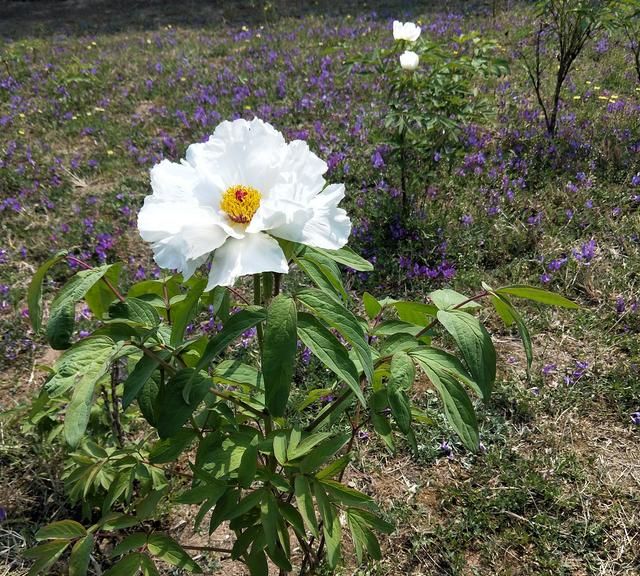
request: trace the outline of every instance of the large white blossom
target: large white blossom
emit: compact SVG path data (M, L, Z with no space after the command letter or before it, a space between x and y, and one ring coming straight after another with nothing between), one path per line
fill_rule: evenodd
M306 142L298 140L287 143L282 134L269 124L257 119L251 121L241 120L221 122L207 142L192 144L187 150L186 159L176 164L165 159L151 169L152 194L146 197L138 218L138 228L143 239L151 243L156 261L161 267L180 271L186 279L213 254L207 290L219 285L231 286L239 276L269 271L288 273L288 263L276 237L323 249L338 249L346 244L352 225L345 211L337 206L345 194L344 184L327 185L323 177L328 165L311 151Z
M412 51L407 50L399 56L401 66L404 70L413 71L417 69L419 64L419 58L418 54Z
M418 39L421 33L421 27L412 22L403 23L397 20L393 22L393 36L395 40L403 40L407 41L414 42Z

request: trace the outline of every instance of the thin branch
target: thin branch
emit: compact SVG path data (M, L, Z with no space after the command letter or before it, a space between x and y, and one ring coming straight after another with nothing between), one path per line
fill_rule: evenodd
M113 293L117 297L120 302L124 302L125 299L109 280L109 279L102 275L101 279ZM70 261L75 263L87 271L93 268L83 261L73 256L68 255L67 258Z

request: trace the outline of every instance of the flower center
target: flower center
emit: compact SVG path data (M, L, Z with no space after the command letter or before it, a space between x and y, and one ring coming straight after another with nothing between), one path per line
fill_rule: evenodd
M220 203L220 207L227 215L231 221L241 224L248 224L254 216L260 205L261 194L258 190L250 186L239 185L235 185L228 188L223 194Z

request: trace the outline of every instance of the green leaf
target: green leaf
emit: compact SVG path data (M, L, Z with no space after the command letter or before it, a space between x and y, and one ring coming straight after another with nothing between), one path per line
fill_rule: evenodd
M115 350L115 343L109 338L101 336L97 337L91 337L81 340L63 354L55 363L53 376L45 383L45 389L51 398L59 396L87 381L97 382L107 371Z
M191 322L198 310L198 303L208 281L204 278L199 278L196 282L189 290L185 298L180 302L171 306L171 319L172 323L171 332L170 345L175 347L182 343L187 325Z
M522 317L506 296L495 294L492 298L494 306L503 319L507 318L516 323L527 359L527 367L530 371L533 360L533 349L530 334ZM509 325L506 320L505 324Z
M365 524L385 534L391 534L395 529L393 525L387 522L375 514L367 510L350 508L347 512L348 514L357 518Z
M298 293L297 298L306 306L313 311L326 323L337 330L353 347L362 363L367 380L371 382L373 378L373 364L370 347L367 342L361 325L355 316L343 306L334 300L326 298L321 291L314 289L307 289Z
M388 401L393 416L401 432L406 435L411 432L411 409L410 402L405 392L400 389L390 389L388 392Z
M336 501L343 505L349 506L370 507L375 507L376 504L373 498L359 491L345 485L340 482L329 479L323 479L319 481L331 499Z
M35 540L39 541L51 539L70 540L82 537L84 537L87 533L86 529L80 524L72 520L64 520L52 523L39 529L35 536Z
M119 530L135 526L140 523L140 520L134 516L116 513L111 513L101 519L100 524L101 528L108 531L112 531Z
M478 449L479 441L478 424L473 406L465 390L453 376L444 371L436 372L427 364L419 362L428 377L438 392L443 402L446 417L467 448L474 451Z
M339 519L335 508L331 503L321 484L317 481L314 485L314 491L320 514L323 524L323 532L327 549L327 562L330 568L335 569L340 561L341 527Z
M250 572L250 576L269 576L269 570L266 556L263 550L254 547L248 557L246 561L247 566Z
M42 290L43 280L50 268L65 258L68 252L65 249L57 253L42 264L38 269L34 275L29 286L27 297L29 313L32 328L36 334L40 331L42 319Z
M166 488L155 490L151 490L146 496L136 503L136 517L140 520L146 520L152 518L156 513L158 504L165 494L166 492Z
M573 309L578 309L579 305L558 294L539 288L523 285L514 285L499 288L494 291L501 295L509 295L534 301L549 305L563 307Z
M427 326L431 320L437 313L437 307L430 304L415 302L398 301L393 304L400 320L406 322L423 327Z
M374 330L374 334L377 335L389 336L399 334L405 334L415 336L422 330L422 327L399 320L388 320L379 324Z
M152 329L160 326L160 317L155 307L147 302L139 298L127 297L123 303L119 301L113 304L109 308L109 314L112 319L123 319L142 327Z
M51 304L49 320L47 324L47 339L52 348L60 350L68 348L75 324L75 304L84 297L88 290L106 274L112 265L106 265L100 267L81 271L74 275L60 291Z
M202 573L202 569L176 541L166 535L155 533L149 536L147 546L150 553L151 554L172 565L190 572Z
M183 504L198 504L206 500L210 500L210 508L214 505L226 491L228 487L224 483L210 479L209 478L205 484L201 485L184 492L176 497L175 502Z
M182 428L174 436L158 441L151 449L148 457L150 462L156 464L161 464L170 462L176 460L180 454L186 450L191 445L192 441L196 438L197 434L194 430L187 428Z
M347 466L351 460L351 454L346 454L332 462L315 474L316 479L320 480L329 479L341 473Z
M158 403L159 409L157 426L159 437L168 438L174 436L189 418L206 395L211 385L211 380L203 376L195 369L187 368L176 373L159 392ZM184 390L188 385L190 389L188 404L184 398Z
M258 459L257 435L255 438L255 443L253 443L247 447L242 455L240 463L237 473L239 486L249 489L256 477Z
M105 281L94 283L94 285L85 293L84 299L94 316L99 319L103 319L110 306L117 297ZM122 263L116 263L107 271L103 278L109 281L113 287L117 287L120 274L122 267Z
M69 561L69 576L85 576L87 573L90 560L90 556L93 549L94 539L92 534L88 534L76 542L72 549Z
M394 354L391 360L390 367L390 376L388 385L390 390L410 390L415 379L415 368L414 363L410 356L404 352L401 351Z
M64 426L64 433L66 442L73 447L77 446L85 432L90 416L94 392L96 384L107 372L111 361L116 351L116 345L112 340L102 337L96 337L92 339L97 346L95 355L93 357L94 363L87 367L86 371L79 376L75 383L72 396L65 413ZM101 352L96 352L99 347Z
M22 553L25 558L33 559L34 563L29 570L28 576L34 576L46 570L54 564L67 548L70 544L70 540L53 540L29 549Z
M274 550L276 546L277 534L277 524L279 516L278 504L272 492L270 491L266 491L260 507L261 511L260 518L267 546L270 551Z
M262 369L265 386L265 404L272 416L277 417L285 415L294 369L294 363L297 350L297 313L295 303L291 297L280 295L272 300L267 311L267 316L264 331L262 358Z
M323 254L335 261L357 271L366 272L370 272L374 270L374 268L372 264L358 255L349 248L348 247L344 247L338 250L331 250L315 248L314 250Z
M140 569L141 567L144 576L160 576L160 574L152 560L146 555L142 555L141 560Z
M160 399L161 381L160 375L158 374L149 378L143 385L137 396L138 405L144 417L148 423L155 427L159 421L160 407L159 403Z
M301 269L312 281L315 285L327 295L340 301L349 299L346 292L339 277L339 270L336 276L331 269L307 258L296 258L295 261ZM331 260L330 262L334 266L336 265Z
M279 501L278 504L279 513L285 520L295 531L299 536L305 536L304 520L296 508L288 502Z
M287 461L291 461L307 455L313 448L322 442L332 437L332 433L328 432L321 432L319 433L309 434L301 441L296 444L291 443L287 448Z
M351 437L350 433L342 433L326 440L318 446L307 456L299 463L300 470L304 473L311 473L317 470L335 454L344 447Z
M247 386L259 390L264 390L264 384L261 373L254 367L243 363L238 360L224 360L215 366L213 373L214 382L230 386Z
M103 573L103 576L136 576L141 565L144 555L136 552L124 557L111 567L110 569Z
M266 319L266 312L262 307L250 306L229 317L222 330L215 335L208 343L196 368L199 370L205 369L212 360L226 348L225 347L247 330L255 326Z
M368 292L364 292L363 297L363 302L367 316L371 319L376 318L378 314L382 311L382 306L378 300Z
M294 483L294 493L298 509L304 521L304 523L313 536L318 537L318 527L310 484L307 478L302 475L296 475Z
M132 550L141 548L147 544L147 534L142 532L137 532L126 536L121 542L116 545L110 553L111 558L125 554Z
M356 554L360 563L363 559L363 547L366 548L368 554L375 560L381 559L381 552L378 540L362 518L352 513L350 509L346 513L348 523L356 550Z
M124 389L122 401L123 409L126 409L137 397L145 384L159 365L159 359L166 361L170 357L170 353L165 351L154 352L154 356L150 356L146 354L142 356L128 376L124 383Z
M318 320L311 314L300 312L298 316L298 335L300 339L320 361L350 387L362 404L366 405L365 399L359 384L358 371L344 347L336 337Z
M478 319L464 312L456 310L450 311L439 310L437 318L455 340L475 381L481 389L483 399L487 401L490 396L496 374L496 352L490 336Z
M481 307L476 301L466 302L469 297L450 289L443 289L441 290L437 290L429 294L429 297L438 309L443 310L450 310L459 307L460 310L477 308ZM461 306L460 305L465 302L467 303Z

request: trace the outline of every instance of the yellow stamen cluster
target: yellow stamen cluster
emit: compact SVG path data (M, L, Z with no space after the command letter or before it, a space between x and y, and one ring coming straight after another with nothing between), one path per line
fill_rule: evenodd
M251 186L235 185L228 188L223 194L220 203L220 207L227 215L232 222L240 224L248 224L260 206L261 193Z

